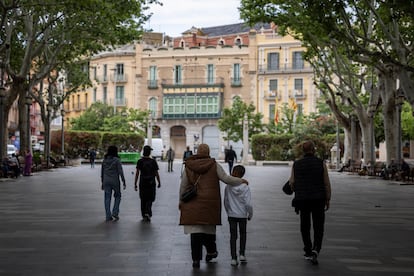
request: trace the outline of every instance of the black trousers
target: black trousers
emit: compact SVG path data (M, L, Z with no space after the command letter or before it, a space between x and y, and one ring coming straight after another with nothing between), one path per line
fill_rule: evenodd
M302 202L299 209L300 215L300 228L303 242L304 246L304 250L306 254L311 254L312 250L316 250L319 253L321 249L324 232L325 214L325 200L314 200ZM311 223L313 226L314 240L312 245L311 232Z
M191 235L191 248L192 260L194 261L198 261L202 259L202 250L203 246L205 246L207 253L213 254L217 251L216 240L216 235L214 234L198 233L194 233L192 234Z
M230 243L231 255L232 259L237 259L237 249L238 227L239 229L240 237L240 241L239 254L241 255L245 255L246 240L247 234L246 236L247 220L246 218L238 218L230 217L228 218L230 229Z

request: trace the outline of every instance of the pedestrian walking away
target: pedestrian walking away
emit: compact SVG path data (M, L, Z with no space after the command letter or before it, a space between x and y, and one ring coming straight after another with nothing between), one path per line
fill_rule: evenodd
M138 191L138 187L137 183L139 179L139 194L141 202L141 210L142 220L146 222L150 222L152 215L152 205L156 198L156 179L158 183L158 188L162 187L161 186L160 178L158 172L159 168L156 160L152 159L150 156L152 149L150 146L146 145L143 149L143 157L137 161L135 179L134 183L135 191Z
M94 149L91 149L90 153L89 151L89 157L91 168L94 168L95 167L96 151Z
M304 246L304 253L305 259L310 260L314 265L318 264L318 256L321 250L324 232L325 216L325 211L329 210L331 194L331 187L327 167L323 160L315 156L315 147L313 141L305 141L302 145L302 149L304 154L303 158L295 161L292 167L291 174L289 181L291 187L295 194L292 205L300 216L300 228L302 239ZM311 224L313 224L314 239L312 244L311 233Z
M231 263L232 266L237 266L239 262L242 263L247 263L246 255L245 252L247 236L246 230L247 226L247 220L251 220L253 213L253 208L251 202L251 194L249 186L245 184L242 184L237 186L232 186L228 185L225 187L224 204L228 217L230 229L230 239ZM244 166L238 165L233 168L232 176L241 178L245 175L245 170ZM239 257L237 259L237 247L238 229L240 234Z
M193 153L189 146L187 146L186 149L183 154L183 162L189 157L193 155Z
M231 175L234 162L237 162L237 157L236 153L233 149L231 145L230 148L225 151L225 162L229 163L228 164L229 170L229 175L230 173Z
M120 159L118 155L118 150L116 146L109 146L107 151L102 162L101 171L101 180L102 184L101 188L104 192L104 201L106 216L106 221L119 221L119 209L121 200L121 196L120 179L121 178L123 185L123 189L126 190L126 184L122 166ZM113 192L114 202L112 212L111 211L111 204L112 194Z
M173 164L175 156L175 154L174 150L170 147L167 151L166 156L168 164L168 172L173 172Z
M243 183L247 183L247 180L240 178L231 176L226 174L221 166L211 156L208 144L200 144L196 155L188 157L185 162L185 168L180 186L180 196L197 182L197 195L191 200L184 203L181 199L179 203L180 217L180 225L184 225L184 234L190 234L191 246L191 252L193 264L193 268L199 268L202 257L203 245L206 249L206 262L210 262L218 256L216 241L216 226L221 224L221 205L220 180L229 185L238 185Z

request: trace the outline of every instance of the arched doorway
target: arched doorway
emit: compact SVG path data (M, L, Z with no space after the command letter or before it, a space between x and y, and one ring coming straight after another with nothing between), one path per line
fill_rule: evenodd
M186 128L183 126L172 126L170 130L170 144L171 148L175 151L175 158L180 158L182 159L186 146Z

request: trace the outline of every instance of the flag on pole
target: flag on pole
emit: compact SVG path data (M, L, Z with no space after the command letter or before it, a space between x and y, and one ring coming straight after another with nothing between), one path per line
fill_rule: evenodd
M275 125L277 125L279 121L279 117L278 102L278 98L276 94L275 101L275 112L274 119Z
M297 109L297 105L294 99L295 98L290 98L290 108L294 110L295 112Z

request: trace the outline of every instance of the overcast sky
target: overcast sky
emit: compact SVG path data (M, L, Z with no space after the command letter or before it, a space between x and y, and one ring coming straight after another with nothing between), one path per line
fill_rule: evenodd
M150 10L153 14L150 21L145 26L146 29L151 29L155 32L161 32L171 36L180 36L181 33L189 29L193 26L199 28L217 26L242 22L240 19L238 8L240 5L240 0L160 0L163 2L163 6L152 6Z

